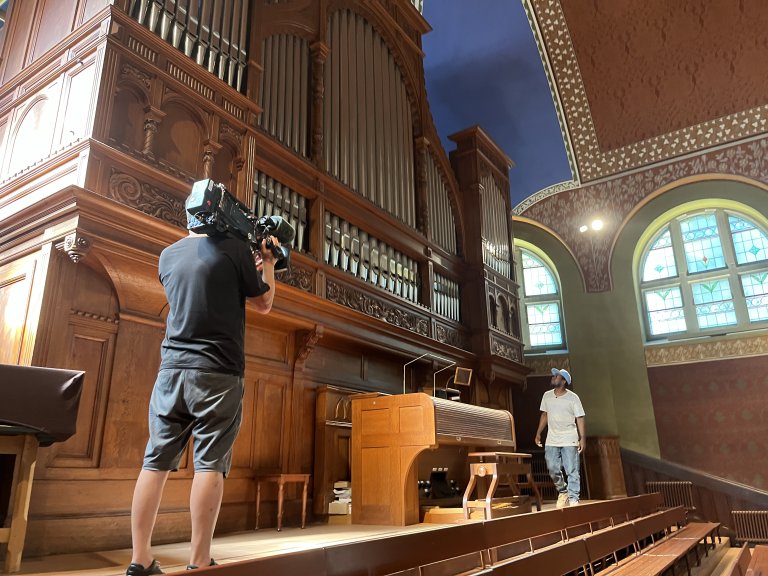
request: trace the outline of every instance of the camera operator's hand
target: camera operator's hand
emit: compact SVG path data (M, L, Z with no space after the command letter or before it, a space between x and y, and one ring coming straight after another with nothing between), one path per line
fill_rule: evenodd
M255 261L258 272L263 272L264 264L269 264L273 268L276 263L276 259L270 248L267 245L268 239L263 239L259 251L255 253ZM276 247L281 246L279 241L275 236L270 236L271 243Z

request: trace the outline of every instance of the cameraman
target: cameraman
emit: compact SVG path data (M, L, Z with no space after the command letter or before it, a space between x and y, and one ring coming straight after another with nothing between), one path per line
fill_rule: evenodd
M149 438L142 468L135 487L131 515L133 554L126 575L133 576L164 574L151 552L151 539L164 486L170 471L175 471L190 437L194 437L194 475L190 496L191 530L191 553L187 570L215 564L210 553L212 538L223 496L223 481L230 469L232 448L240 427L242 412L246 296L250 298L259 314L271 311L275 290L275 258L263 240L260 257L252 254L246 242L229 236L209 236L189 230L188 236L167 247L159 257L159 274L169 305L165 337L161 347L161 364L149 403ZM194 228L200 223L188 214L188 228ZM276 238L271 237L275 245L280 245Z

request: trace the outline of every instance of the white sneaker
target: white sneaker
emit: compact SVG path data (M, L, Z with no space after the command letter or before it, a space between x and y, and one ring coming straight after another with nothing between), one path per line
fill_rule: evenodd
M568 503L568 494L566 493L562 493L558 495L557 503L556 504L556 508L559 509L566 507Z
M569 499L568 504L569 507L578 506L580 502L578 501L580 500L570 500Z

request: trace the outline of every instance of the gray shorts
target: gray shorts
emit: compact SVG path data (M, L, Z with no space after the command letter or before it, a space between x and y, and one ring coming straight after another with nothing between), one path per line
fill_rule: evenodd
M146 448L143 469L164 471L177 470L180 459L190 437L194 437L194 471L217 471L227 475L231 465L232 448L239 431L242 417L243 378L239 376L206 372L192 369L161 369L158 374L152 393L149 406L149 440Z

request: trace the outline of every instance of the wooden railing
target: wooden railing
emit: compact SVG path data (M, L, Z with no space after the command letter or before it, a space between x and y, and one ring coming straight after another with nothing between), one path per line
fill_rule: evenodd
M696 510L690 516L718 522L723 526L723 534L734 535L734 522L731 511L744 510L768 510L768 492L713 476L706 473L673 463L644 455L630 450L622 449L621 454L628 495L645 493L647 482L670 481L689 481L692 485L692 503Z

